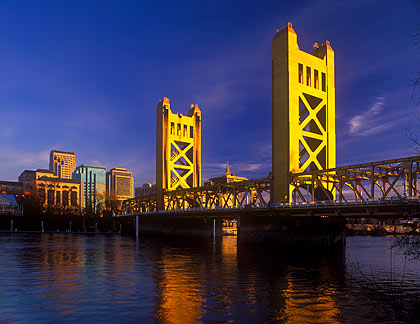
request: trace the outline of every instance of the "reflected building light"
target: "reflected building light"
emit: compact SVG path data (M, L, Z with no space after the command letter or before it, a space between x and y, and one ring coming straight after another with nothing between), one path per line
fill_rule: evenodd
M286 275L287 287L283 292L284 300L284 308L282 322L290 324L295 323L324 323L339 324L340 322L337 318L340 312L333 297L336 293L335 289L323 283L331 281L329 280L319 280L320 284L314 288L312 293L308 293L308 287L298 287L299 280L295 280L295 274L291 271ZM323 277L325 274L321 274Z
M158 285L160 290L160 300L156 312L155 317L159 322L176 324L193 323L199 323L203 313L202 306L204 300L201 294L202 289L198 278L199 270L193 260L189 257L176 255L172 256L163 256L163 259L160 271L160 281Z

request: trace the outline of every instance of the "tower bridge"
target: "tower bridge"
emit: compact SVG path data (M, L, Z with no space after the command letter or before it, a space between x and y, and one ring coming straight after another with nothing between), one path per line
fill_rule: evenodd
M310 244L333 244L342 239L346 217L387 217L396 218L417 215L420 208L418 179L420 164L420 156L336 167L335 99L334 52L329 41L319 45L315 42L312 54L299 50L297 35L290 22L277 31L272 42L272 171L267 178L236 181L201 184L201 112L197 105L192 105L187 116L172 113L168 99L164 98L157 106L156 185L156 194L124 201L121 212L114 218L119 220L136 219L136 233L167 234L197 234L217 236L224 220L233 219L237 221L241 238L256 239L270 239L290 242L297 239Z

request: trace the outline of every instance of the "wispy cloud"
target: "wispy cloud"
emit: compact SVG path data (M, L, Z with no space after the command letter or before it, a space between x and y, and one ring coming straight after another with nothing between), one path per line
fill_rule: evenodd
M49 151L34 152L20 151L8 148L3 148L0 152L0 162L3 168L14 167L37 168L44 168L48 166L44 164L48 163Z
M48 168L49 151L47 150L36 152L26 151L14 149L13 148L3 147L0 151L0 179L5 180L10 180L15 181L18 176L23 170L28 169Z
M349 124L349 131L350 135L361 136L365 136L370 135L381 132L390 127L390 124L387 123L376 126L374 124L373 118L381 113L385 104L385 96L378 96L371 107L365 111L357 115L350 119Z

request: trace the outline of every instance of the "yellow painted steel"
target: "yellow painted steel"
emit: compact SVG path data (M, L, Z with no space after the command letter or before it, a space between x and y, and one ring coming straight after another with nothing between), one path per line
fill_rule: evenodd
M174 190L178 188L191 188L201 186L201 111L197 105L192 105L186 117L181 114L171 113L169 98L165 98L161 100L157 106L157 122L156 165L156 189L157 207L159 210L164 209L164 205L163 194L164 190Z
M315 42L312 55L300 50L297 40L297 35L289 22L285 27L277 30L272 42L272 175L271 202L291 202L294 186L290 184L289 174L298 172L319 170L332 168L336 166L335 104L334 52L328 40L320 46ZM333 184L325 184L326 189L331 190Z

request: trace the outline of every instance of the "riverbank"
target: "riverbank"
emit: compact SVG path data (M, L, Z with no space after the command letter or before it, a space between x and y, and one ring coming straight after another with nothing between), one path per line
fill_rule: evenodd
M346 234L350 236L362 236L369 235L380 236L393 235L416 234L420 234L420 229L417 225L401 224L390 225L386 224L366 224L350 223L346 225Z
M78 235L82 234L93 235L122 235L121 233L117 232L110 232L112 231L106 232L77 232L71 231L73 232L67 231L12 231L0 230L0 234L4 233L11 234L44 234L42 233L49 234L74 234Z

